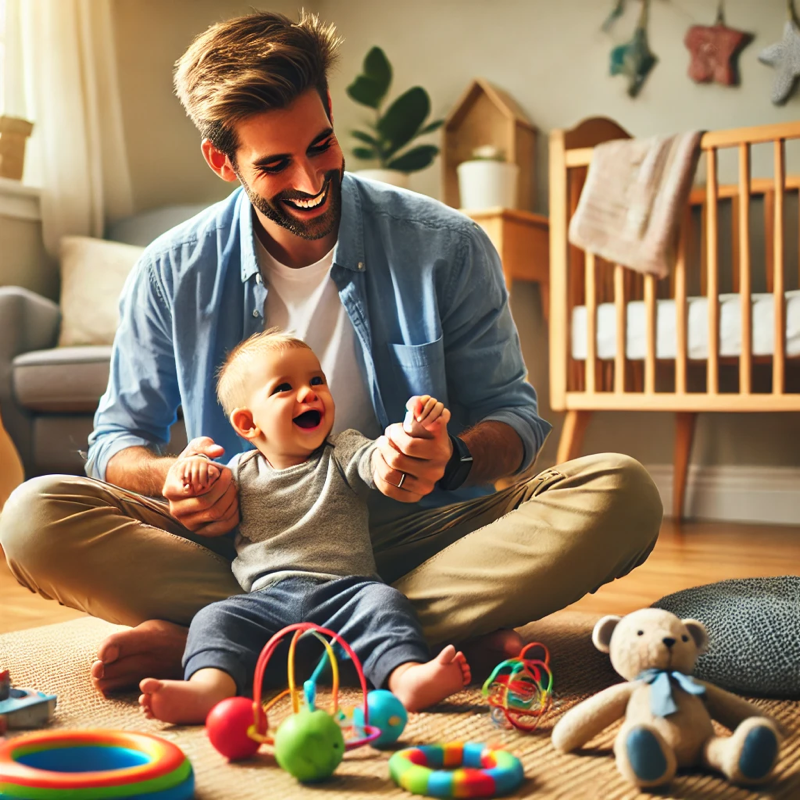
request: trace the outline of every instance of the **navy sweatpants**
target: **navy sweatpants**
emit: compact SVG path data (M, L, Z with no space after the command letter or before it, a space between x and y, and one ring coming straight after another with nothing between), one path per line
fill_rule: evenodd
M365 676L375 688L383 687L392 671L404 662L428 662L430 653L410 601L400 592L386 584L361 576L324 581L301 577L290 577L259 591L230 597L201 609L192 620L183 661L185 680L202 668L215 668L225 671L235 680L239 695L251 692L257 660L263 647L272 636L286 626L301 622L310 622L334 631L350 645L363 665Z

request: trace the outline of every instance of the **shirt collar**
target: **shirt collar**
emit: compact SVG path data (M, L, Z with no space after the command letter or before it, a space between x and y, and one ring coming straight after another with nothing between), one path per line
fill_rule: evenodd
M240 219L241 277L243 283L247 282L250 278L259 273L258 259L256 252L255 233L253 225L253 208L246 193L241 188L238 203L238 211Z
M335 264L357 272L365 270L367 266L364 251L362 201L358 186L357 179L345 171L342 182L342 208L338 239L334 252L333 260Z
M334 249L333 263L357 272L366 270L364 250L361 205L361 200L357 186L357 181L349 173L345 173L342 182L342 208L338 239ZM241 189L238 201L238 210L240 217L241 251L241 277L243 284L259 272L253 221L254 212L246 193Z

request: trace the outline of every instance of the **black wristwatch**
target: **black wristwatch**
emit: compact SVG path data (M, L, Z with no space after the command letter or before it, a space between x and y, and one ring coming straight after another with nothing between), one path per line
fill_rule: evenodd
M473 458L466 443L460 438L450 435L450 439L453 447L452 454L445 469L444 475L438 482L439 488L450 491L460 488L465 482L471 470Z

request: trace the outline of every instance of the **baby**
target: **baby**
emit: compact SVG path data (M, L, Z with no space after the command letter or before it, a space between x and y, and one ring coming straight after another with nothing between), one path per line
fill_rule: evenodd
M304 342L273 329L250 337L231 352L218 377L218 396L236 432L257 448L235 456L226 468L198 455L183 457L172 467L192 494L208 489L227 467L238 484L241 518L232 570L246 593L204 607L192 620L183 661L185 681L143 679L139 701L147 717L178 724L202 723L216 702L250 691L259 653L272 635L287 625L306 620L336 631L348 642L362 662L366 676L376 688L387 687L413 712L437 703L469 683L471 672L463 654L450 644L432 659L409 599L378 578L369 533L366 497L374 485L372 462L377 443L350 429L331 437L335 405L317 357ZM441 434L451 416L439 401L427 396L411 398L407 404L415 423L410 434L429 437Z

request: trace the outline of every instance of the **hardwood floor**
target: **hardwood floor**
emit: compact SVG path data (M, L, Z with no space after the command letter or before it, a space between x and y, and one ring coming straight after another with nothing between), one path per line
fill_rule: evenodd
M588 595L568 608L594 614L623 614L648 605L662 596L681 589L725 579L800 574L800 526L770 526L708 522L686 523L680 526L670 520L665 520L659 541L653 553L645 564L623 579L604 586L595 595ZM81 612L62 607L51 601L46 601L18 585L5 564L4 558L0 560L0 633L55 623L83 616Z

